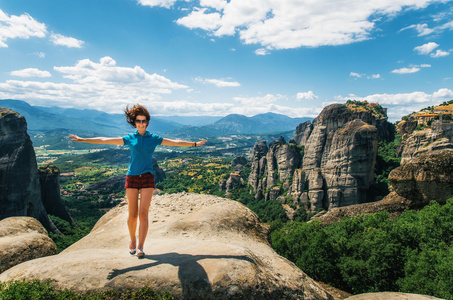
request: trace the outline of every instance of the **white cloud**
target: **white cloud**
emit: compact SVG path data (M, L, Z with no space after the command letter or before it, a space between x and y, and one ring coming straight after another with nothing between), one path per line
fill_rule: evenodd
M9 39L13 39L18 38L27 39L31 37L37 37L42 38L46 36L47 32L46 25L37 21L29 15L25 13L19 16L15 15L10 16L5 13L0 9L0 47L9 47L5 42Z
M97 63L93 62L88 59L80 60L73 66L54 67L54 70L62 74L70 83L45 82L10 80L0 84L0 98L23 99L41 105L51 105L94 108L92 109L103 109L109 112L119 112L127 103L149 103L160 100L163 94L169 94L178 89L186 89L187 86L179 84L157 74L149 74L138 66L132 68L116 66L116 61L109 57L104 57Z
M398 14L415 9L422 9L435 2L440 2L444 0L410 0L376 1L372 0L356 1L341 0L337 1L325 0L314 1L306 0L268 0L264 1L256 0L201 0L198 6L187 6L188 15L176 20L178 24L191 28L199 28L207 31L210 35L221 36L238 34L241 40L246 44L258 44L269 50L276 49L286 49L302 47L317 47L325 45L342 45L370 39L376 29L376 22L388 16L392 17ZM141 5L172 7L176 0L138 0ZM181 4L187 1L180 0Z
M415 73L421 70L419 69L421 68L417 67L414 66L409 68L405 67L398 69L393 70L391 71L392 73L401 74L406 74Z
M400 30L401 31L409 29L413 29L417 31L418 32L418 36L425 36L430 34L434 32L435 30L428 27L429 26L425 23L421 24L411 25Z
M15 15L9 16L0 9L0 47L8 47L6 41L9 39L13 39L17 38L28 39L31 37L45 38L48 33L45 24L37 21L27 13L25 13L19 16ZM72 47L81 48L84 42L71 37L67 37L60 34L51 33L50 38L51 42L55 45L60 45L68 47ZM40 52L38 55L43 58L44 53Z
M198 77L194 80L207 84L212 84L218 87L239 87L240 85L241 84L235 81L230 81L222 79L205 79Z
M449 55L450 53L448 51L438 50L434 53L431 53L430 56L434 58L444 57Z
M228 113L240 114L249 116L253 116L257 114L265 113L270 112L286 115L292 117L316 117L320 112L323 108L303 107L299 107L289 106L278 104L279 102L286 103L288 99L287 95L275 94L277 95L269 94L264 95L266 96L248 97L234 97L233 100L241 105L232 106Z
M207 115L214 116L220 116L225 115L230 111L234 104L228 103L211 103L193 102L182 100L178 101L153 101L152 104L153 109L155 115L170 115L193 116Z
M353 77L360 78L364 75L366 74L361 74L353 72L351 72L350 75L350 77Z
M25 69L13 71L9 74L13 76L24 77L42 77L42 78L46 77L50 77L52 76L50 72L46 71L44 71L34 68L27 68Z
M67 37L60 34L52 34L50 37L51 42L55 45L65 46L71 48L81 48L84 43L84 42L71 37Z
M261 55L262 56L270 54L270 53L267 49L263 48L262 48L255 50L255 54L257 55Z
M45 58L45 55L47 55L43 52L38 52L33 54L37 56L40 58Z
M168 8L172 7L177 0L138 0L138 3L145 6L149 6L153 7L154 6L158 6Z
M437 43L433 42L429 42L429 43L419 46L415 47L414 50L415 51L419 53L417 54L423 55L427 55L433 51L433 50L439 46Z
M371 74L373 75L362 74L354 72L350 72L350 77L355 77L356 79L359 78L366 77L368 79L377 79L381 78L380 74Z
M213 8L219 10L221 10L225 8L227 4L227 1L225 0L200 0L200 6L204 7L208 7Z
M391 71L392 73L401 74L406 74L415 73L421 70L421 68L428 68L432 66L429 64L421 64L419 65L410 65L409 67L405 67L398 69L393 70Z
M185 26L191 29L198 28L209 31L214 30L218 28L218 24L221 17L219 13L205 13L209 9L203 8L204 9L199 9L192 11L189 15L178 20L177 19L177 24Z
M296 98L298 100L313 100L319 98L313 92L313 91L309 90L311 91L305 92L301 92L297 93Z
M453 30L453 21L452 21L447 22L447 23L429 28L427 23L420 24L416 24L408 26L400 30L401 31L409 29L413 29L417 31L418 32L418 36L424 36L432 34L437 34L441 33L446 30ZM443 12L445 13L441 14L435 15L433 21L438 22L451 18L451 14Z
M433 97L435 98L444 99L449 99L453 98L453 91L449 89L445 88L441 89L437 90L439 91L433 93Z
M245 106L248 106L252 108L257 106L261 106L264 104L271 104L283 99L287 99L287 97L283 95L277 94L278 95L269 94L264 95L266 96L250 97L235 97L232 99L236 102L240 103Z

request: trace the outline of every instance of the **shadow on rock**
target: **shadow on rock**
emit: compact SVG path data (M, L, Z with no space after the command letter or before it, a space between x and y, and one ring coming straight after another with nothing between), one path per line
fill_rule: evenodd
M190 299L194 297L204 296L208 296L212 294L212 288L207 273L204 269L198 262L199 260L208 259L232 259L243 260L255 264L255 262L250 258L246 256L218 255L194 255L174 253L168 253L164 254L146 255L143 258L154 262L128 268L120 269L113 269L106 278L109 280L113 279L117 276L130 272L144 270L162 264L169 264L178 267L178 277L181 283L184 299Z

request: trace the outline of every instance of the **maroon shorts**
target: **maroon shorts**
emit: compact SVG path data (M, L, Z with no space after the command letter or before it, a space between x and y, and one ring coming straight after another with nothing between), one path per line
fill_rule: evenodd
M125 188L133 188L137 189L146 188L155 188L155 184L154 175L149 172L141 175L127 175L126 177L126 181Z

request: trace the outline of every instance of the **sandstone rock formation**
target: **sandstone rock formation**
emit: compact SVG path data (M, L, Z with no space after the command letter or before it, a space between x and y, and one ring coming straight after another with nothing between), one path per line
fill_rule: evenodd
M401 164L405 164L413 158L424 153L435 150L448 149L453 149L453 122L442 122L438 121L433 123L430 127L420 130L407 131L406 126L402 125L398 126L399 130L403 137L403 141L400 147L401 149Z
M47 236L47 232L43 227L36 219L29 217L10 217L0 221L0 273L16 265L26 261L42 257L57 254L57 249L55 243Z
M430 152L422 153L394 170L389 175L389 180L392 186L392 190L402 197L411 200L411 207L421 207L427 204L432 200L444 204L447 199L453 196L453 149L444 149L442 150L434 150Z
M41 196L42 202L48 214L56 216L70 223L73 227L77 226L76 224L66 209L62 201L60 194L60 173L59 168L55 166L48 165L38 168L41 190Z
M35 153L29 136L27 133L27 126L25 118L14 112L5 108L0 108L0 210L0 220L12 216L30 216L36 218L43 224L46 229L50 229L50 222L44 207L41 201L41 191Z
M448 149L453 149L453 100L436 106L428 107L404 117L402 121L397 124L397 130L402 139L399 149L400 154L402 159L400 164L404 164L412 158L429 151L433 150Z
M326 213L315 218L326 224L330 224L341 220L345 216L351 217L367 213L373 213L381 211L388 211L391 217L398 216L407 209L415 209L420 208L426 205L431 201L436 201L444 205L446 200L453 196L453 149L444 149L422 154L393 170L389 175L389 179L392 185L391 188L392 192L380 201L332 209Z
M283 138L273 142L267 147L265 141L257 142L253 150L251 172L248 181L255 193L255 199L273 200L285 195L291 197L295 205L309 206L310 211L314 211L363 203L376 200L369 193L369 189L374 180L374 167L376 159L378 141L389 138L389 126L386 115L386 110L377 105L359 102L352 102L346 105L340 104L334 104L325 108L312 124L308 122L301 124L296 128L295 139L287 143Z
M243 205L237 202L213 196L181 193L169 195L155 196L151 205L149 234L145 245L146 257L140 260L129 254L127 248L129 239L126 221L127 209L126 205L120 205L111 210L99 220L90 234L56 256L46 257L23 263L8 270L0 275L0 281L28 279L52 279L54 284L61 288L67 288L78 291L91 291L111 289L137 289L147 285L159 292L167 290L174 294L177 299L333 299L328 293L293 264L275 253L269 245L268 236L268 227L260 223L257 216Z

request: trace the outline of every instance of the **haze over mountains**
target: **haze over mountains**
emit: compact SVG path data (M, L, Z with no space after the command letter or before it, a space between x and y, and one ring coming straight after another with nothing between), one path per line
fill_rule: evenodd
M251 117L233 114L223 117L200 116L188 117L177 116L159 117L152 116L152 121L150 125L150 130L159 133L166 133L176 137L181 136L189 136L212 137L235 134L250 134L291 131L299 124L313 118L291 118L287 116L273 113L266 113ZM29 132L45 132L57 130L69 131L80 134L111 136L117 136L129 133L133 130L126 122L123 114L108 114L98 110L52 107L32 106L24 101L7 99L9 100L0 100L0 107L6 107L19 113L26 118ZM186 124L194 124L192 126Z

